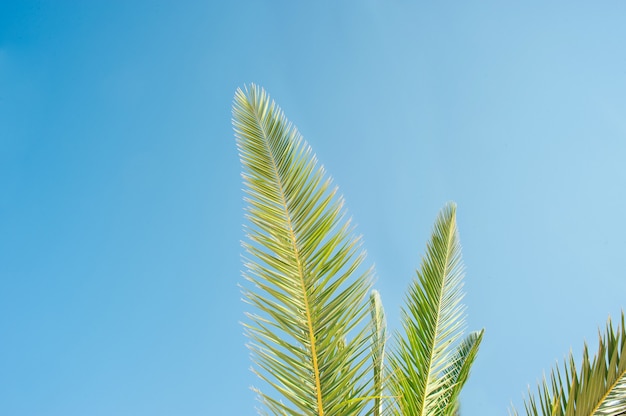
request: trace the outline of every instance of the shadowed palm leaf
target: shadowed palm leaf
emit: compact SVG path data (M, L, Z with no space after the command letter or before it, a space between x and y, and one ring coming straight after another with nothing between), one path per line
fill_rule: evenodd
M364 413L372 393L372 364L369 353L371 329L362 321L368 317L367 296L370 285L370 272L359 272L363 258L359 238L355 238L342 206L343 201L299 134L262 89L252 85L249 89L237 91L233 109L233 122L242 164L247 206L247 239L243 244L248 254L245 276L251 286L243 290L245 298L258 312L248 315L250 321L244 324L258 375L270 385L283 399L258 391L262 403L271 414L318 416L358 415Z
M458 393L465 382L482 337L482 332L471 334L455 348L462 336L464 324L464 309L461 303L463 270L460 245L456 226L455 205L448 205L439 215L418 276L409 289L406 306L402 312L404 336L397 335L398 346L392 353L390 386L391 394L397 398L392 409L393 414L409 416L444 415L456 414Z
M622 312L621 323L615 332L609 318L604 336L599 335L599 346L596 355L590 361L587 346L584 345L582 365L578 373L572 354L565 363L563 373L557 366L553 371L550 377L550 383L545 378L538 390L538 398L531 396L525 403L526 414L534 416L540 415L569 416L614 416L626 414L626 332L624 328L624 313ZM514 409L513 414L518 415Z

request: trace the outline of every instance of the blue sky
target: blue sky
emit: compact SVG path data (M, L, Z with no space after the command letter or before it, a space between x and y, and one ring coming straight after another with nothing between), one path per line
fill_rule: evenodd
M625 4L621 2L460 2L360 1L328 2L276 1L190 2L186 1L5 1L0 4L0 415L254 415L253 377L240 323L245 309L239 292L243 207L239 163L231 126L231 102L236 88L251 82L264 86L297 126L341 188L376 271L390 326L396 327L404 290L412 279L438 210L449 200L456 201L465 262L469 329L486 328L485 338L461 403L464 415L504 415L510 403L521 405L522 394L571 349L579 356L584 338L595 348L597 328L625 307L626 199L626 103Z

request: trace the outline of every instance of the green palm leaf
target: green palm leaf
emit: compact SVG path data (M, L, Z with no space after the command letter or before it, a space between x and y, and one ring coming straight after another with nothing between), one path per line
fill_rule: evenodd
M604 335L599 334L599 344L597 354L590 360L587 345L584 346L581 368L577 371L574 359L571 353L561 372L558 366L552 371L549 382L544 378L542 385L538 388L537 397L531 395L525 403L525 410L528 415L581 416L614 416L626 414L626 332L624 328L624 313L622 312L621 323L615 331L609 317ZM518 415L514 409L513 414Z
M385 314L378 290L373 290L370 295L370 308L372 327L372 346L371 353L373 366L374 386L374 401L373 416L381 416L383 412L383 394L385 382L384 368L385 364L385 348L387 339Z
M485 330L470 333L460 344L457 348L453 356L450 360L450 364L446 370L443 377L441 390L444 394L443 399L439 401L443 407L438 414L442 414L446 416L452 416L458 414L458 398L463 387L469 376L470 370L478 351Z
M264 406L272 414L317 416L358 415L365 411L372 393L372 365L369 354L370 327L363 322L368 316L367 296L370 286L370 271L360 272L363 259L359 238L353 237L351 223L346 220L342 199L300 135L262 89L252 85L249 89L236 91L233 109L233 122L242 165L247 207L247 239L243 244L248 254L244 276L251 286L244 289L245 300L257 311L248 315L250 321L244 324L257 374L274 390L273 394L257 391Z
M392 371L389 388L396 399L393 409L393 414L414 416L448 414L455 414L457 395L465 381L483 333L472 335L455 350L455 346L462 336L464 324L464 309L461 303L463 270L460 245L456 226L455 205L449 205L443 209L437 220L424 258L416 279L409 289L406 306L402 312L404 336L397 335L398 347L393 351L390 362Z

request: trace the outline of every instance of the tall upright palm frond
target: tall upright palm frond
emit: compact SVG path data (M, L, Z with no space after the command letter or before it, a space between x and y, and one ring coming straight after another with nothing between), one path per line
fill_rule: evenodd
M257 374L281 397L257 390L265 412L283 415L329 416L362 414L371 402L372 388L372 364L369 353L371 329L364 321L368 317L367 298L371 280L369 271L361 272L363 252L343 209L343 201L306 143L263 89L254 85L236 92L233 108L233 122L242 164L247 206L247 239L243 244L248 254L244 275L250 287L244 288L245 299L257 312L248 314L248 322L244 324Z
M386 323L385 314L378 290L372 290L370 297L370 308L372 327L371 353L373 366L374 386L374 401L373 416L381 416L383 413L383 401L385 381L385 376L384 372L385 364L385 350L387 339Z
M397 346L392 352L391 363L390 391L396 400L392 408L394 414L407 416L452 415L457 413L457 397L466 379L482 338L483 331L471 334L459 344L464 330L464 309L461 303L463 269L460 246L456 224L455 205L449 205L442 210L437 220L420 269L415 280L409 289L405 308L401 311L404 334L396 336Z
M599 334L599 344L597 354L590 361L587 345L584 346L581 368L578 372L571 352L565 363L562 372L557 365L552 372L549 381L544 378L542 385L538 387L537 398L531 395L525 402L525 409L527 414L533 416L543 415L566 416L609 416L626 415L626 337L624 313L622 312L621 323L615 331L609 317L604 335ZM519 414L513 409L513 415Z

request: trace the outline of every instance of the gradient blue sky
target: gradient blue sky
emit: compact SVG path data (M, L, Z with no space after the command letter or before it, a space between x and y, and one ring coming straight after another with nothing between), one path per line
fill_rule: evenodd
M464 415L503 415L512 401L519 406L525 389L571 349L579 355L584 338L595 346L596 329L626 306L626 273L622 264L626 250L626 28L626 2L527 1L520 4L498 1L464 2L368 1L6 1L0 2L0 414L21 416L254 415L253 377L241 327L244 309L239 292L243 209L239 163L231 126L231 101L236 88L252 81L265 87L300 130L340 186L376 269L390 325L396 327L404 290L413 277L438 210L448 201L456 200L467 273L466 283L469 329L487 328L484 342L461 402Z

